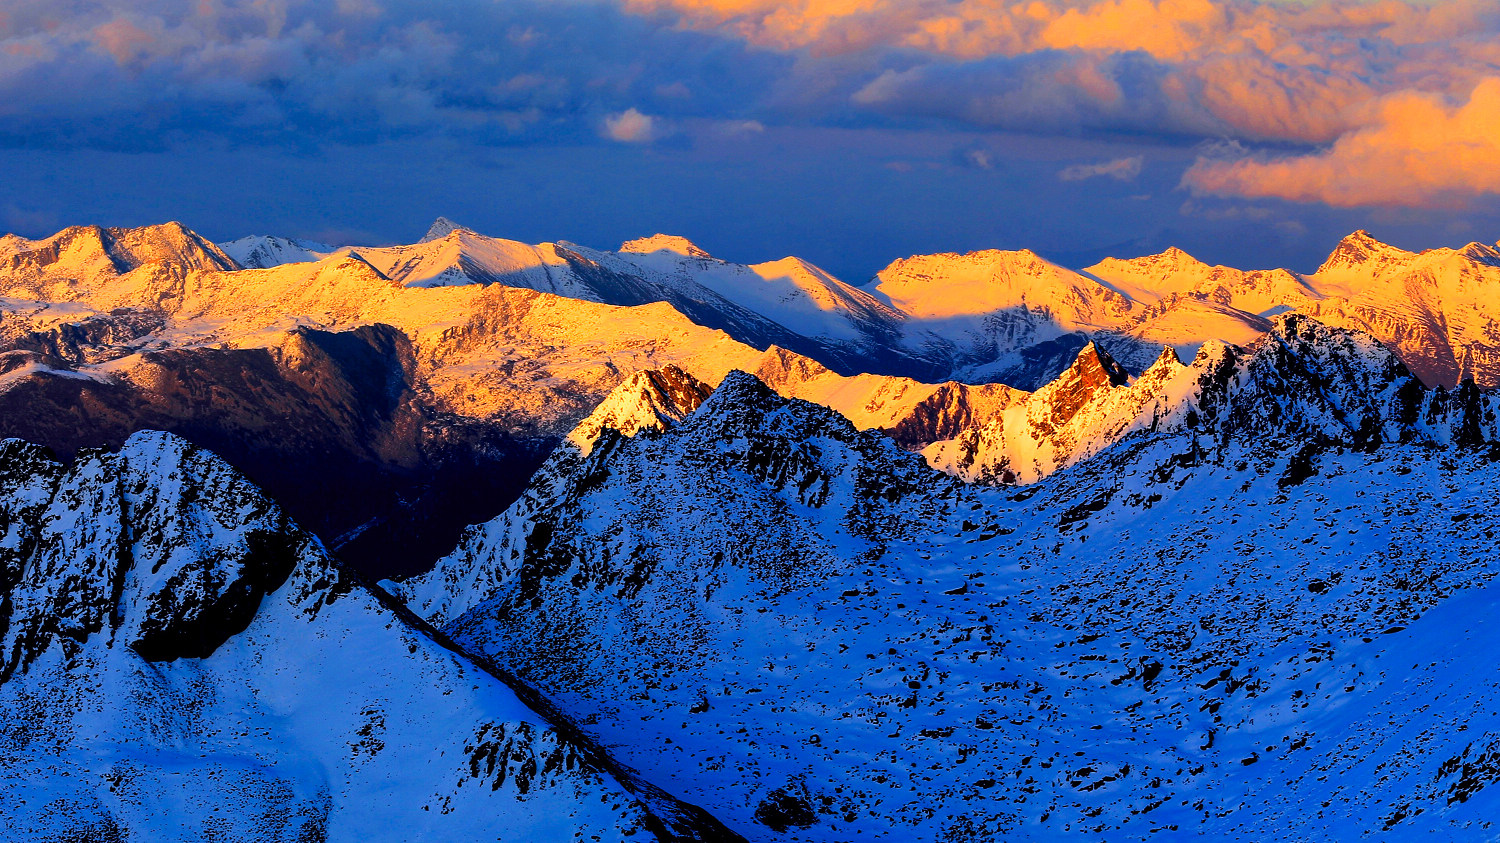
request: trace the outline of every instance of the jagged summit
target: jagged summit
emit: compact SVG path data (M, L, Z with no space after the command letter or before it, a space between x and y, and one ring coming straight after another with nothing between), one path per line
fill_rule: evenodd
M445 217L439 216L428 229L426 233L418 242L425 243L443 239L455 231L473 231L469 228L461 225Z
M1314 446L1375 447L1382 443L1474 444L1496 438L1493 402L1469 386L1452 391L1424 388L1397 356L1368 334L1328 326L1302 314L1289 313L1272 318L1268 332L1243 348L1221 342L1206 342L1187 366L1169 346L1140 377L1128 382L1105 357L1086 350L1064 374L983 424L968 427L952 440L935 442L923 450L931 465L963 477L993 483L1030 483L1089 458L1139 432L1179 434L1261 454Z
M612 430L626 437L632 437L643 431L651 430L658 431L678 422L697 409L708 397L712 388L678 367L670 365L658 370L639 372L615 388L594 411L569 434L567 439L585 455L590 453L604 430Z
M1092 340L1080 352L1070 371L1077 372L1081 382L1090 388L1109 386L1120 386L1129 382L1130 374L1112 356Z
M1459 254L1475 262L1491 266L1500 267L1500 248L1490 245L1477 242L1472 242L1459 250Z
M1164 345L1154 364L1153 362L1152 369L1160 365L1169 364L1180 366L1184 364L1176 348L1170 345Z
M240 266L247 269L267 269L291 263L316 261L337 251L335 247L323 243L301 239L264 235L252 235L216 245Z
M1174 828L1229 839L1253 822L1257 839L1288 829L1370 828L1491 815L1495 793L1447 802L1475 738L1440 723L1497 719L1490 680L1457 702L1417 683L1460 669L1444 688L1464 689L1482 669L1468 650L1424 652L1419 640L1481 641L1451 619L1421 620L1454 581L1482 589L1496 566L1485 548L1495 479L1482 452L1453 448L1438 458L1426 439L1361 439L1388 421L1432 416L1410 378L1373 339L1286 315L1251 347L1211 343L1186 367L1168 346L1143 376L1127 382L1106 352L1086 345L1058 383L1001 412L991 431L1011 480L1072 468L1030 489L995 493L950 483L839 424L825 410L777 398L750 376L733 372L697 412L658 435L622 440L604 458L555 465L535 480L522 503L475 531L428 577L406 583L410 604L466 646L491 655L583 711L643 770L680 772L691 796L752 829L782 805L813 806L788 840L873 840L893 830L923 840L1041 839L1075 820L1098 839L1134 839ZM1417 734L1446 742L1415 769L1384 762ZM1305 804L1340 804L1333 790L1367 807L1312 819ZM1246 808L1243 794L1294 792ZM640 735L672 737L673 755ZM765 788L747 796L734 789L745 780ZM890 774L921 769L919 784ZM1419 822L1401 806L1428 805Z
M789 382L803 382L821 377L826 377L834 374L828 368L805 356L773 345L765 353L755 373L761 380L774 388Z
M585 572L573 581L581 587L597 578L600 586L615 584L628 590L639 577L628 568L655 567L657 556L686 582L717 579L710 569L684 567L680 561L723 545L722 536L747 524L768 522L755 541L782 545L784 555L775 568L761 572L770 580L800 581L816 575L829 540L877 546L917 523L902 502L903 495L918 488L931 492L958 489L957 482L936 472L880 434L857 430L845 417L823 406L777 394L752 374L732 370L692 413L658 428L661 435L625 438L583 460L559 450L535 476L526 494L502 516L469 530L458 550L438 562L431 572L395 586L398 594L426 617L453 622L496 595L524 602L537 584L577 564ZM589 520L627 500L645 508L676 514L674 500L721 488L729 498L715 511L690 515L710 519L692 531L692 541L677 532L684 522L673 514L663 517L648 552L612 558L610 548L552 545L556 570L533 566L514 568L511 546L535 546L547 536L571 533L575 517ZM817 510L830 529L819 536L781 530L777 517L790 506ZM628 542L647 533L630 525L622 537ZM584 642L558 642L569 652ZM635 400L638 389L615 393ZM558 495L570 502L559 508Z
M627 241L621 245L619 252L631 254L649 254L665 252L700 259L712 259L711 255L684 237L658 233L654 235Z
M1320 267L1315 274L1320 275L1331 271L1346 270L1372 265L1376 268L1413 257L1415 254L1390 245L1375 238L1366 230L1360 229L1343 238Z

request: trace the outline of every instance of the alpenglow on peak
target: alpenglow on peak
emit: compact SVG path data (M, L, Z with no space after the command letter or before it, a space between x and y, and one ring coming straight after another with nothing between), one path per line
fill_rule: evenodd
M684 237L659 233L648 237L634 239L623 243L619 249L620 253L647 254L669 252L689 257L704 259L712 259L711 255Z

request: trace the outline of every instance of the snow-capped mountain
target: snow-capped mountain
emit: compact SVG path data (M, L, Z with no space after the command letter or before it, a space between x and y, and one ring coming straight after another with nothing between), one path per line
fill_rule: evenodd
M42 240L28 240L10 234L0 235L0 274L10 295L45 301L68 298L64 288L71 282L103 282L136 271L179 278L188 274L239 269L233 260L215 245L175 222L132 229L74 226Z
M800 353L842 374L873 373L936 381L999 382L1033 391L1059 375L1090 340L1139 375L1166 344L1189 359L1209 340L1245 345L1268 329L1268 317L1294 309L1333 324L1368 331L1395 349L1428 384L1451 386L1470 376L1483 387L1500 383L1492 287L1500 283L1500 250L1481 244L1411 253L1381 243L1362 230L1343 240L1317 272L1306 276L1285 269L1245 270L1204 264L1178 249L1127 260L1109 258L1080 272L1066 269L1025 250L925 255L896 260L863 287L850 286L798 257L749 266L717 260L685 238L659 235L628 242L612 253L563 242L535 246L490 238L441 218L417 245L358 250L386 275L407 285L504 284L621 306L663 301L696 322L762 350L772 344ZM237 258L243 247L225 244ZM303 260L322 256L313 248Z
M1212 345L1186 366L1164 354L1157 371L1133 382L1095 348L1059 384L1028 399L1057 412L1098 406L1098 394L1116 395L1136 429L1099 453L1018 492L966 486L821 406L779 397L749 374L733 373L691 413L696 393L662 413L664 390L622 390L611 399L611 418L651 420L630 437L600 422L557 451L511 510L472 531L429 575L396 586L415 611L537 684L645 776L673 774L682 792L752 840L1140 839L1158 832L1223 839L1342 838L1380 833L1467 839L1484 833L1500 799L1492 757L1500 729L1499 682L1485 654L1497 644L1493 498L1499 490L1488 446L1496 437L1494 412L1474 389L1427 390L1375 339L1283 316L1265 341L1246 349Z
M1401 360L1368 334L1328 327L1295 313L1274 317L1272 330L1243 349L1221 343L1206 344L1192 363L1184 365L1169 346L1140 378L1133 380L1106 354L1091 345L1059 379L946 441L927 446L924 452L933 466L970 479L1003 484L1028 483L1090 457L1138 431L1194 429L1217 440L1276 435L1289 428L1314 446L1335 442L1363 448L1385 441L1471 444L1495 437L1497 401L1471 385L1426 391ZM1293 403L1276 396L1297 395Z
M11 440L0 449L0 817L19 839L650 839L852 840L1141 839L1162 832L1219 839L1481 836L1499 807L1500 685L1488 657L1500 640L1493 546L1500 409L1495 313L1500 251L1484 245L1406 253L1356 232L1313 274L1210 267L1177 250L1070 271L1026 251L908 257L857 287L796 258L748 266L719 260L683 237L653 235L611 250L496 240L441 218L419 244L338 249L262 236L216 246L177 224L135 229L72 228L44 240L0 237L0 435L24 435L72 460ZM391 586L405 606L340 566L285 507L373 572L431 571ZM182 432L272 488L265 496L217 457L153 428Z
M1084 271L1140 301L1176 303L1188 298L1263 317L1294 309L1329 324L1368 332L1392 349L1426 384L1452 387L1469 377L1484 389L1500 385L1500 329L1497 325L1496 290L1500 288L1500 251L1476 242L1459 249L1439 248L1413 253L1382 243L1364 231L1358 231L1343 239L1315 273L1301 276L1285 270L1249 271L1203 265L1176 250L1130 261L1107 260ZM1220 335L1223 340L1244 345L1244 339Z
M1301 309L1326 323L1367 331L1392 348L1428 383L1452 385L1469 378L1485 389L1500 386L1500 315L1496 313L1496 290L1500 285L1500 265L1494 248L1473 242L1462 249L1432 249L1414 254L1383 244L1361 231L1347 237L1309 280L1324 294L1322 299Z
M318 542L218 458L165 433L135 434L118 453L90 451L64 466L39 448L13 439L0 443L0 595L0 812L7 840L238 840L588 839L737 840L701 810L679 802L621 767L532 691L466 654L329 559Z
M406 287L352 252L263 270L203 269L196 238L173 225L116 241L158 243L162 262L132 263L80 247L56 248L62 234L0 266L0 340L0 434L28 438L70 455L77 447L116 446L141 428L174 430L226 455L330 542L379 575L409 572L452 545L462 525L491 516L514 498L549 449L611 389L632 373L675 364L714 384L731 368L753 366L761 353L687 319L666 304L622 308L497 284L436 288Z
M317 261L332 254L338 249L326 244L308 240L261 235L255 235L219 244L220 249L241 267L247 269L266 269L289 263Z
M611 392L600 405L571 432L565 441L586 456L606 429L631 437L645 431L658 431L681 420L703 403L712 392L713 388L673 365L660 370L637 373Z
M865 287L853 287L796 258L749 266L720 261L684 238L656 235L605 252L563 242L531 245L490 238L442 219L418 245L334 250L258 249L274 238L256 238L216 247L176 223L126 231L75 227L46 240L0 239L0 434L26 437L68 453L85 446L117 446L135 429L171 429L222 452L340 550L380 576L405 572L453 542L463 524L489 517L509 503L546 454L615 387L635 373L675 366L711 387L734 367L758 373L779 392L833 406L862 428L881 429L946 469L977 478L1037 477L1075 460L1111 436L1077 434L1090 445L1014 469L995 457L1020 434L993 418L1028 394L1018 388L942 380L950 374L1041 389L1067 371L1089 346L1140 378L1169 344L1184 361L1218 341L1249 348L1287 308L1376 335L1431 383L1467 372L1489 385L1491 287L1500 277L1496 250L1479 246L1412 255L1355 235L1314 276L1208 267L1177 250L1072 272L1025 251L923 256L898 261ZM302 356L306 336L339 351ZM264 269L240 269L238 260L278 264ZM329 485L304 481L309 469Z

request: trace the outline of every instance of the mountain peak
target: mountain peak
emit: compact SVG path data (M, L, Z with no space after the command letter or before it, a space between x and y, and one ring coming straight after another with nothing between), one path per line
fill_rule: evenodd
M651 236L627 241L621 245L619 252L634 254L651 254L665 252L701 259L711 259L710 255L686 238L679 236L658 233Z
M659 370L638 372L616 387L593 412L570 433L567 439L585 455L590 453L605 429L610 429L630 438L644 430L659 431L680 421L699 407L710 395L712 388L678 367L669 365Z
M351 251L341 254L335 254L323 259L319 274L330 273L352 277L360 277L371 281L389 282L391 279L356 251Z
M1459 254L1477 263L1500 267L1500 250L1493 246L1477 242L1472 242L1459 250Z
M1089 342L1078 354L1073 364L1053 381L1040 389L1034 395L1043 411L1036 419L1043 432L1066 425L1083 407L1091 403L1102 392L1127 385L1129 373L1103 349L1093 342Z
M1129 374L1112 356L1094 342L1090 341L1080 351L1071 369L1076 371L1090 389L1105 385L1114 386L1125 385L1129 379Z
M1373 263L1377 265L1388 264L1411 256L1411 253L1385 243L1375 238L1366 230L1360 229L1344 237L1318 270L1318 274L1329 270L1351 268Z
M1185 251L1175 246L1170 246L1158 254L1142 256L1126 261L1139 266L1178 270L1207 265Z
M1179 367L1183 365L1181 358L1176 348L1171 345L1164 345L1161 352L1152 365L1153 368L1159 365L1170 365Z
M456 231L472 231L468 227L460 225L445 217L439 216L432 224L419 243L426 243L441 239Z
M831 374L831 370L812 359L772 344L767 350L754 374L764 383L771 386L779 386L790 381L801 382Z
M218 248L244 269L266 269L290 263L300 263L318 260L336 251L333 246L313 241L270 235L252 235L217 244Z

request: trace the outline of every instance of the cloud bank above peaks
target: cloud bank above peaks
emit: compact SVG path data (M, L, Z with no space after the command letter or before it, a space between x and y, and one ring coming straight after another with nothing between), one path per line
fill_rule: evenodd
M1410 92L1395 93L1373 104L1367 123L1343 136L1325 150L1313 154L1269 158L1262 156L1220 160L1201 158L1185 173L1183 183L1202 193L1324 202L1336 206L1389 205L1418 207L1461 203L1466 197L1500 191L1500 76L1481 79L1465 103L1452 104L1439 95Z
M436 136L491 146L629 146L661 153L690 144L745 144L768 128L917 129L971 134L997 131L1173 144L1228 140L1244 145L1239 157L1206 156L1190 168L1183 184L1199 193L1349 204L1434 204L1500 191L1489 177L1465 178L1458 163L1484 153L1483 118L1485 79L1500 78L1500 0L1284 2L1253 0L451 0L0 0L0 145L29 148L162 149L184 144L271 145L304 148ZM1445 145L1405 121L1434 119L1466 139ZM1434 151L1452 161L1422 166L1401 158Z
M1354 203L1389 201L1358 167L1340 166L1357 155L1351 148L1375 143L1396 156L1402 142L1418 140L1397 121L1423 117L1422 103L1464 103L1485 79L1500 74L1500 1L1480 0L1449 2L1255 2L1251 0L887 0L871 3L846 0L626 0L627 8L671 21L678 27L732 34L766 50L799 52L799 72L812 78L832 67L861 66L868 80L851 88L850 101L859 109L891 119L939 120L963 127L1064 134L1084 132L1233 140L1251 144L1333 146L1329 153L1291 158L1302 173L1320 161L1322 191L1299 189L1285 167L1255 158L1240 162L1206 161L1196 168L1188 184L1215 193ZM1496 192L1488 180L1469 181L1406 169L1401 204L1425 204L1445 196ZM850 57L879 54L886 60L857 62Z
M403 0L0 0L0 143L26 147L153 148L210 137L241 143L311 146L438 134L493 144L574 142L594 136L605 117L642 104L692 113L735 113L743 91L765 86L785 59L762 54L749 55L742 45L716 36L679 31L623 13L612 3L462 0L442 4Z

